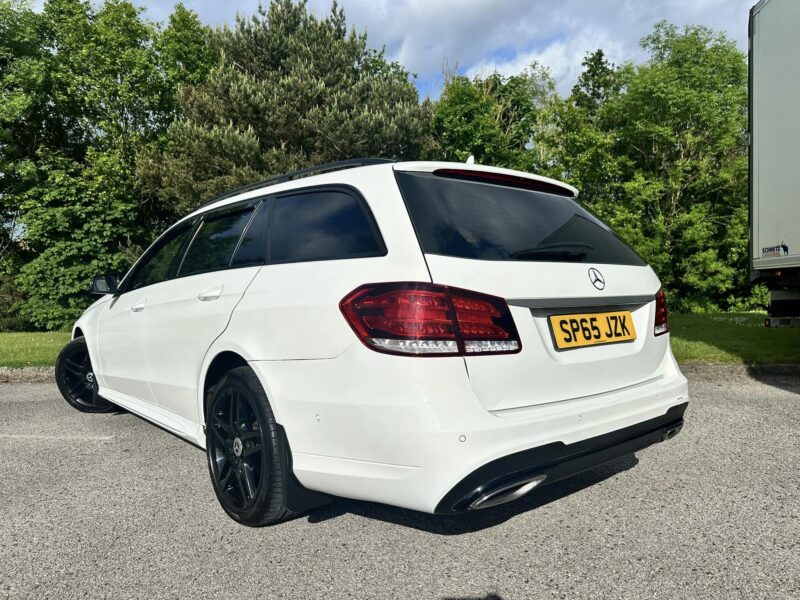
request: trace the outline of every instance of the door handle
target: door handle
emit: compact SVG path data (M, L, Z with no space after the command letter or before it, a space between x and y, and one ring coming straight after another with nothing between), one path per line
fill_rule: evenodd
M138 313L143 311L145 307L145 301L142 301L130 307L131 312Z
M223 285L218 287L214 288L201 292L197 295L197 299L202 302L207 302L216 300L220 297L223 290Z

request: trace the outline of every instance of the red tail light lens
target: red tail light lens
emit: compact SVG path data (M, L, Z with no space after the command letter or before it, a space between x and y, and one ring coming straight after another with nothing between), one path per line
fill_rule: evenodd
M425 283L383 283L363 285L346 296L339 305L347 321L364 344L374 350L396 354L427 356L512 353L521 351L521 343L508 306L502 298L450 287Z
M666 295L662 288L656 294L655 299L656 300L654 334L656 336L669 332L667 300Z

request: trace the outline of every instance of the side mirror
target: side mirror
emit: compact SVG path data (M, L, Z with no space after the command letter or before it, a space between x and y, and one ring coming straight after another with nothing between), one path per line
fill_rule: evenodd
M91 293L99 295L112 294L116 293L121 279L119 273L108 273L110 274L99 275L92 278L90 289Z

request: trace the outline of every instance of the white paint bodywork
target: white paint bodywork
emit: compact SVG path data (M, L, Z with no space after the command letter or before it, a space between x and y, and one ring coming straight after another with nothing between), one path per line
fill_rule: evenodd
M653 336L654 301L646 302L633 311L638 340L630 343L555 353L544 317L523 304L531 300L605 298L656 294L660 283L650 268L596 265L606 277L606 290L594 290L586 274L589 264L480 261L423 255L392 170L465 167L449 163L399 163L356 168L293 181L221 201L203 210L279 191L326 183L347 184L361 192L374 216L388 251L383 257L269 265L183 277L96 302L75 324L85 336L103 397L203 447L203 385L210 364L222 352L234 352L246 360L259 377L279 423L285 428L298 481L312 490L432 512L441 498L468 473L495 458L556 441L570 443L606 433L664 414L668 408L687 401L687 385L672 356L667 335ZM368 349L358 340L338 309L340 300L359 285L386 281L431 281L501 296L508 300L522 341L522 352L512 355L423 358L385 355ZM222 291L214 302L199 301L198 294L218 288ZM471 169L535 176L475 165Z

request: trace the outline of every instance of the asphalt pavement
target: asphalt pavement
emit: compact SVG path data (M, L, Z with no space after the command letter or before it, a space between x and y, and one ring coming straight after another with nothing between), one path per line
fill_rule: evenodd
M214 497L202 451L130 414L84 415L68 407L51 384L1 384L0 393L0 598L332 598L365 598L510 600L520 598L721 598L799 599L800 593L800 380L797 372L749 375L744 369L707 367L689 371L691 400L683 431L674 439L541 490L517 502L466 516L438 517L365 502L343 500L275 528L248 529L226 517Z

